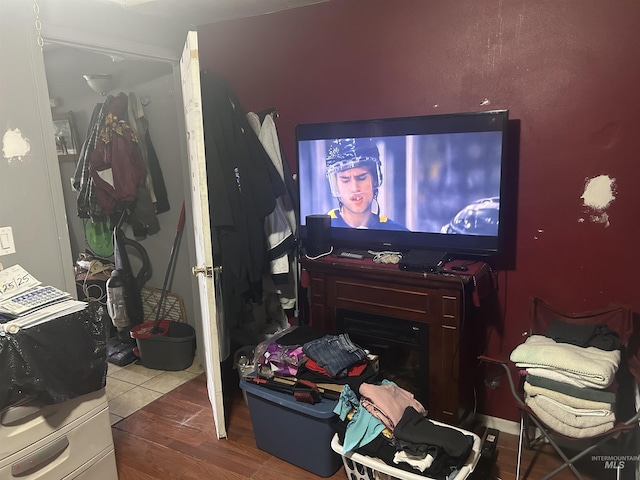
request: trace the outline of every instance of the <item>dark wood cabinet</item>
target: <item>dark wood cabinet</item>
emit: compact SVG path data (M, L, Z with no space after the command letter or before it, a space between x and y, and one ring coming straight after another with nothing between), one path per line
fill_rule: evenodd
M390 322L396 320L406 320L428 325L428 403L429 417L450 424L459 424L474 411L474 374L478 341L473 342L471 330L465 326L474 320L475 312L471 299L474 277L455 275L403 271L395 265L378 265L369 260L343 260L331 255L317 260L301 259L302 268L307 271L310 305L310 324L330 333L340 333L337 318L342 310L388 317Z

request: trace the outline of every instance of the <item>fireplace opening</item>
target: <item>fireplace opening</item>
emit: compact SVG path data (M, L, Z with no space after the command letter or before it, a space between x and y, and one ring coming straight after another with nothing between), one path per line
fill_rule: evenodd
M342 333L348 333L353 342L366 349L371 353L379 355L380 379L391 380L402 388L414 394L415 398L428 410L429 387L428 324L349 310L337 309L337 330Z

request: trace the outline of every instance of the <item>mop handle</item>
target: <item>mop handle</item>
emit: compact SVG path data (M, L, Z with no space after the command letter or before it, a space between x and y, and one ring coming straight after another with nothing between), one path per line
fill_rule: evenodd
M179 232L183 229L185 220L185 203L183 200L181 211L177 228L177 232Z
M184 225L185 219L185 202L183 201L178 223L176 231L176 234L170 255L170 259L165 279L163 290L166 298L166 291L168 290L176 263L177 259L177 252L176 250L181 237ZM160 307L157 311L160 312Z
M157 333L160 322L160 319L162 311L162 307L166 298L167 289L172 270L174 269L176 256L176 248L184 225L185 217L185 202L183 201L180 215L176 231L176 235L170 254L169 262L166 273L162 290L157 309L155 322L152 330L152 334Z

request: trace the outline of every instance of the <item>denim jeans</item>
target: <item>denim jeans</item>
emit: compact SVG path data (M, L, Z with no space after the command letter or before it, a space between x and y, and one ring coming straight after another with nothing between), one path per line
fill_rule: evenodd
M332 376L338 378L346 376L347 369L352 365L366 359L368 355L366 351L352 342L347 334L341 334L339 335L327 335L319 339L313 340L304 344L303 349L304 353L309 357L314 360Z

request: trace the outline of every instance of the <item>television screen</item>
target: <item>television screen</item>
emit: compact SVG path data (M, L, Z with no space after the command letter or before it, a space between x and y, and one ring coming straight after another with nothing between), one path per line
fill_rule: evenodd
M328 214L331 218L331 236L334 247L403 251L419 249L474 255L496 255L500 250L502 231L500 208L504 190L503 166L505 162L508 110L328 123L304 124L296 127L301 234L304 243L306 233L305 220L307 215Z

